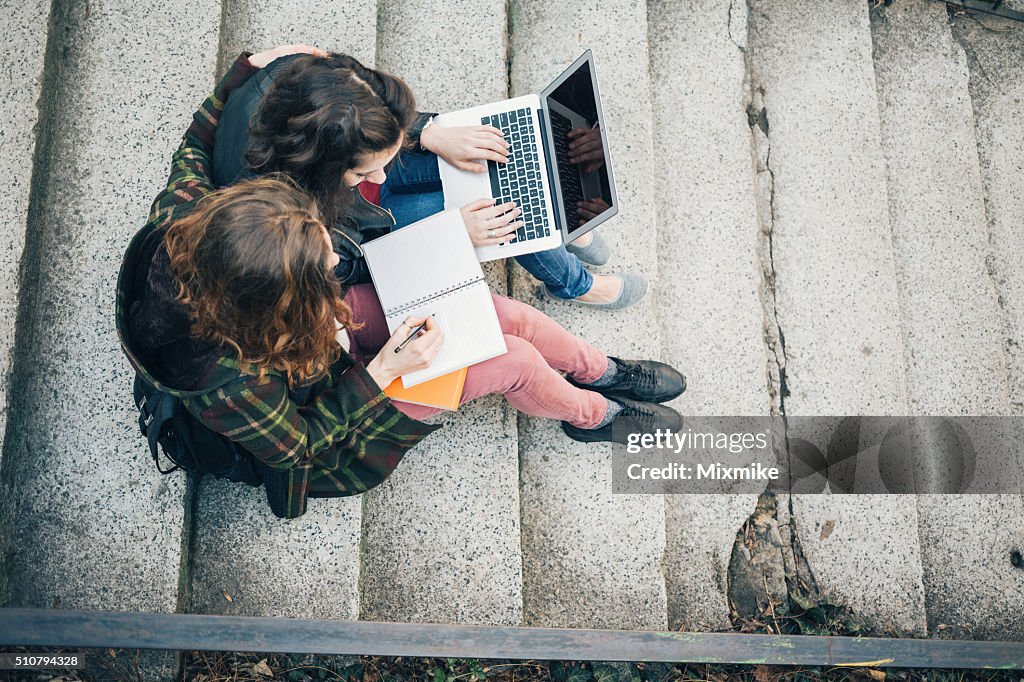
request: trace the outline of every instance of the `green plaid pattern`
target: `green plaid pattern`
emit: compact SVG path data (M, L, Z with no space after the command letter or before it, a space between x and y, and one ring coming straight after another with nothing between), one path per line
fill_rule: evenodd
M395 469L406 452L439 427L408 418L394 406L362 366L345 353L309 391L309 398L302 406L292 400L287 381L279 372L267 372L262 378L243 370L234 357L221 357L204 379L205 390L183 391L160 385L131 351L126 340L126 284L123 270L118 282L116 322L123 350L143 379L181 398L185 408L208 428L231 439L266 464L264 479L267 490L284 491L284 518L294 518L305 513L307 496L342 496L362 493L379 484ZM214 191L210 171L213 135L228 94L256 72L243 53L200 107L173 158L167 187L158 195L151 208L149 221L136 238L160 234L174 220L188 214L203 197Z

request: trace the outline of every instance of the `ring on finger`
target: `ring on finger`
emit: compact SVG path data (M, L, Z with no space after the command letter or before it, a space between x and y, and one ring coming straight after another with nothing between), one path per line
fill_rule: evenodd
M495 234L493 229L488 229L486 233L487 238L492 239L490 238L494 238Z

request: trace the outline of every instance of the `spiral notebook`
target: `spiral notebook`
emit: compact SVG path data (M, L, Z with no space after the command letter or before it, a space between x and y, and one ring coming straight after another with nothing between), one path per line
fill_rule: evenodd
M432 314L445 335L445 342L430 367L401 376L403 386L408 388L459 369L504 354L507 350L488 286L459 210L452 208L362 245L371 276L391 333L409 316L425 317Z

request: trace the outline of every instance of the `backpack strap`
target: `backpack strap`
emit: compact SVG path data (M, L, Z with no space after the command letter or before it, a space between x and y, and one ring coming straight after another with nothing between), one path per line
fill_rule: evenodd
M148 385L136 374L134 390L135 401L139 414L138 420L141 433L147 438L150 451L157 468L161 474L169 474L183 468L176 461L171 469L164 470L161 466L159 460L159 440L165 429L165 424L176 414L179 404L178 399L174 396L167 394Z

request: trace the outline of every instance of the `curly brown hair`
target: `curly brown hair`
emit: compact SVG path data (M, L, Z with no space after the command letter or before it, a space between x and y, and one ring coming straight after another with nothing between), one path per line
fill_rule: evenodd
M292 386L300 385L323 375L340 354L336 326L353 327L351 310L341 298L340 286L330 266L331 248L314 201L285 176L272 176L242 182L205 196L188 216L171 224L163 238L178 285L178 300L189 306L193 334L204 340L233 348L244 371L263 376L269 369L283 372Z
M345 172L360 165L366 157L391 149L400 142L408 146L410 141L405 134L417 117L415 98L409 86L398 77L366 67L349 55L332 54L327 57L304 55L297 58L272 82L250 124L250 141L246 159L257 175L272 172L286 173L317 200L325 223L334 226L354 200L352 189L345 186L342 179Z

